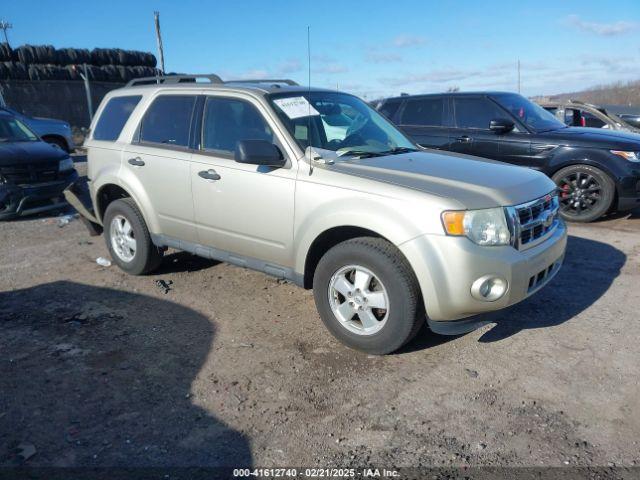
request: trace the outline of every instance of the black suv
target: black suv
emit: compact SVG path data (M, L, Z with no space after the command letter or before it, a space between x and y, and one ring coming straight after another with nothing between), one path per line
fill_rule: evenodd
M628 210L640 205L640 135L600 129L567 127L552 114L518 94L501 92L473 92L404 96L382 100L375 107L400 127L421 146L473 155L533 168L542 171L553 179L559 187L562 214L565 219L582 222L592 221L613 210Z

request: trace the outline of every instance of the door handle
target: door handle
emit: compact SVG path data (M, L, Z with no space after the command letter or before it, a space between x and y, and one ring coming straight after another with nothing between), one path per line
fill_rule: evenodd
M138 157L127 160L129 161L128 162L128 163L134 166L141 167L145 165L145 162Z
M205 171L200 171L198 174L201 178L212 181L215 181L221 179L221 177L214 169L210 169Z
M456 138L457 141L463 143L468 143L472 141L472 138L466 135Z

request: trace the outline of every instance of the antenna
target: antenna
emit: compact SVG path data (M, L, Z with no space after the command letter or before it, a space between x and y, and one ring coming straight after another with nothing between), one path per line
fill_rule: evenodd
M518 59L517 64L517 72L518 82L517 86L519 95L521 92L521 82L520 63L520 59Z

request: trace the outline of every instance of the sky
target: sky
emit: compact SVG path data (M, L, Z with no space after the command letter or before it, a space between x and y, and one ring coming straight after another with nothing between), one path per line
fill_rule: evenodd
M157 53L152 12L159 10L167 72L216 73L224 79L255 78L291 78L304 85L308 84L307 27L310 27L311 79L312 86L335 88L372 99L390 95L437 92L457 87L463 90L518 90L517 64L520 59L521 92L527 96L572 92L607 83L640 79L640 0L593 1L589 0L488 1L372 0L272 1L122 0L99 1L49 0L6 1L0 6L0 19L14 24L8 35L13 47L23 44L51 44L57 47L134 49Z

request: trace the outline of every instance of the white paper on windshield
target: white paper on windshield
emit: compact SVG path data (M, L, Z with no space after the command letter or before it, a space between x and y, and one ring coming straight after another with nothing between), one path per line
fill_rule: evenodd
M295 97L275 99L274 102L290 119L294 119L302 117L320 115L320 113L309 103L305 97L299 96L301 97Z

